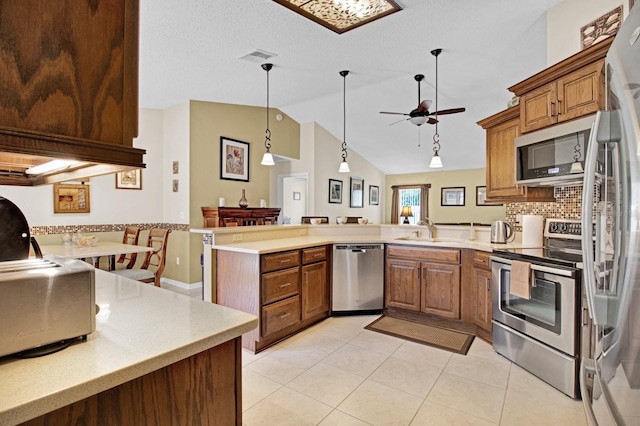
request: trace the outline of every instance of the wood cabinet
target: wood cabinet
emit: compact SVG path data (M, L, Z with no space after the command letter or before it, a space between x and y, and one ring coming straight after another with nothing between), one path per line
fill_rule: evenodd
M327 247L323 246L309 249L302 249L303 266L301 268L302 296L301 301L301 318L303 321L318 315L328 315L330 295L328 282L329 278L329 272L327 264Z
M55 410L47 414L38 417L21 424L30 426L79 424L90 425L199 424L242 425L242 371L240 338L236 338L165 367Z
M108 173L121 169L142 168L144 150L132 148L132 143L138 132L138 60L139 0L112 0L108 2L45 0L3 2L0 12L2 27L0 34L0 54L3 70L0 74L2 101L0 105L0 163L9 162L13 173L0 178L0 184L32 185ZM53 158L73 159L93 163L83 169L65 173L60 179L31 177L15 173L31 165L42 163ZM117 168L104 166L106 164L124 166Z
M609 38L590 47L512 86L507 89L520 98L519 105L512 107L477 122L486 132L486 193L488 201L503 202L554 202L553 187L526 187L516 184L516 161L515 138L524 133L591 114L604 107L604 59L613 39Z
M525 133L594 113L604 108L605 79L604 74L604 60L600 60L524 94L520 97L520 132Z
M217 303L257 315L260 327L242 336L243 347L253 352L257 352L329 316L330 306L330 269L329 246L325 245L260 255L218 250L216 254L216 289Z
M460 319L461 315L460 306L461 275L460 270L460 250L388 245L387 252L385 286L385 306L423 313L445 318Z
M261 225L276 225L281 208L260 208L220 207L201 207L203 218L204 228L215 227L242 226Z
M555 201L552 187L528 187L516 184L516 161L515 138L520 135L520 109L515 106L478 122L486 131L486 200L511 202L524 201Z
M420 261L397 259L388 257L386 261L386 278L385 276L386 289L385 293L386 297L385 306L393 307L416 312L420 311L421 294L420 275Z
M486 340L490 340L492 330L492 326L491 322L492 318L491 278L490 261L489 262L490 253L479 251L473 251L473 275L472 279L474 307L473 312L473 323L483 331L482 336Z

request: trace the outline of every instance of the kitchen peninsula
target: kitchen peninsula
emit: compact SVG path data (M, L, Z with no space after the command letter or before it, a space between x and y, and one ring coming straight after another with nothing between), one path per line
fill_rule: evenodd
M257 352L329 316L331 276L331 245L337 243L387 244L385 291L385 312L404 313L422 318L424 313L435 312L437 316L464 330L491 341L489 254L496 249L522 247L519 233L514 244L490 244L489 227L475 227L473 234L468 226L437 226L435 238L427 238L428 227L400 225L290 225L195 229L191 232L203 233L204 253L204 282L205 296L218 303L251 313L259 317L259 327L243 336L243 347L253 352ZM435 262L441 271L443 263L449 263L445 269L455 272L431 287L436 308L432 310L428 296L399 285L394 287L394 282L406 283L406 279L389 277L389 271L394 268L394 260L413 262ZM400 300L410 296L424 299L415 314L408 309L400 312L396 309ZM445 261L439 256L444 250L454 255ZM406 250L389 251L390 247L405 247Z
M0 424L120 424L241 424L241 361L240 336L258 325L255 316L114 275L96 269L96 304L100 307L96 319L96 331L88 336L87 341L75 343L62 351L38 358L20 359L9 356L0 359Z

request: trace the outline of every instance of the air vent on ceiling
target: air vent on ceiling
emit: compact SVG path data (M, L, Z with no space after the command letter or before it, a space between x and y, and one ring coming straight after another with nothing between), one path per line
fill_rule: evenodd
M251 62L258 63L262 63L267 60L278 55L259 49L254 50L240 57L239 59L244 60Z

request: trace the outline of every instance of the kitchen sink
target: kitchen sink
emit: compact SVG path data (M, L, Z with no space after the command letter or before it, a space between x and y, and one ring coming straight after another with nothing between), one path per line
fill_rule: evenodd
M425 237L399 237L401 238L397 238L397 240L409 241L426 242L430 242L434 243L441 242L450 242L448 243L456 242L460 242L460 239L442 238L433 237L435 238Z

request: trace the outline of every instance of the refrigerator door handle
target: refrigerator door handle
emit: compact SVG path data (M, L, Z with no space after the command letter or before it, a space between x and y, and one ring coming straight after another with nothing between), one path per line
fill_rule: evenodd
M595 182L595 174L597 162L598 146L596 135L598 133L601 120L607 115L606 111L598 111L591 131L586 154L583 185L582 222L582 248L583 254L585 290L589 312L595 324L601 324L596 320L597 314L595 310L596 276L597 271L594 271L594 254L592 248L593 243L591 234L593 209L594 203L594 193L593 189Z
M594 377L596 373L594 360L584 357L581 359L580 370L580 390L586 417L589 425L598 425L595 414L592 407L590 391L589 391L587 383L587 373L591 373Z

